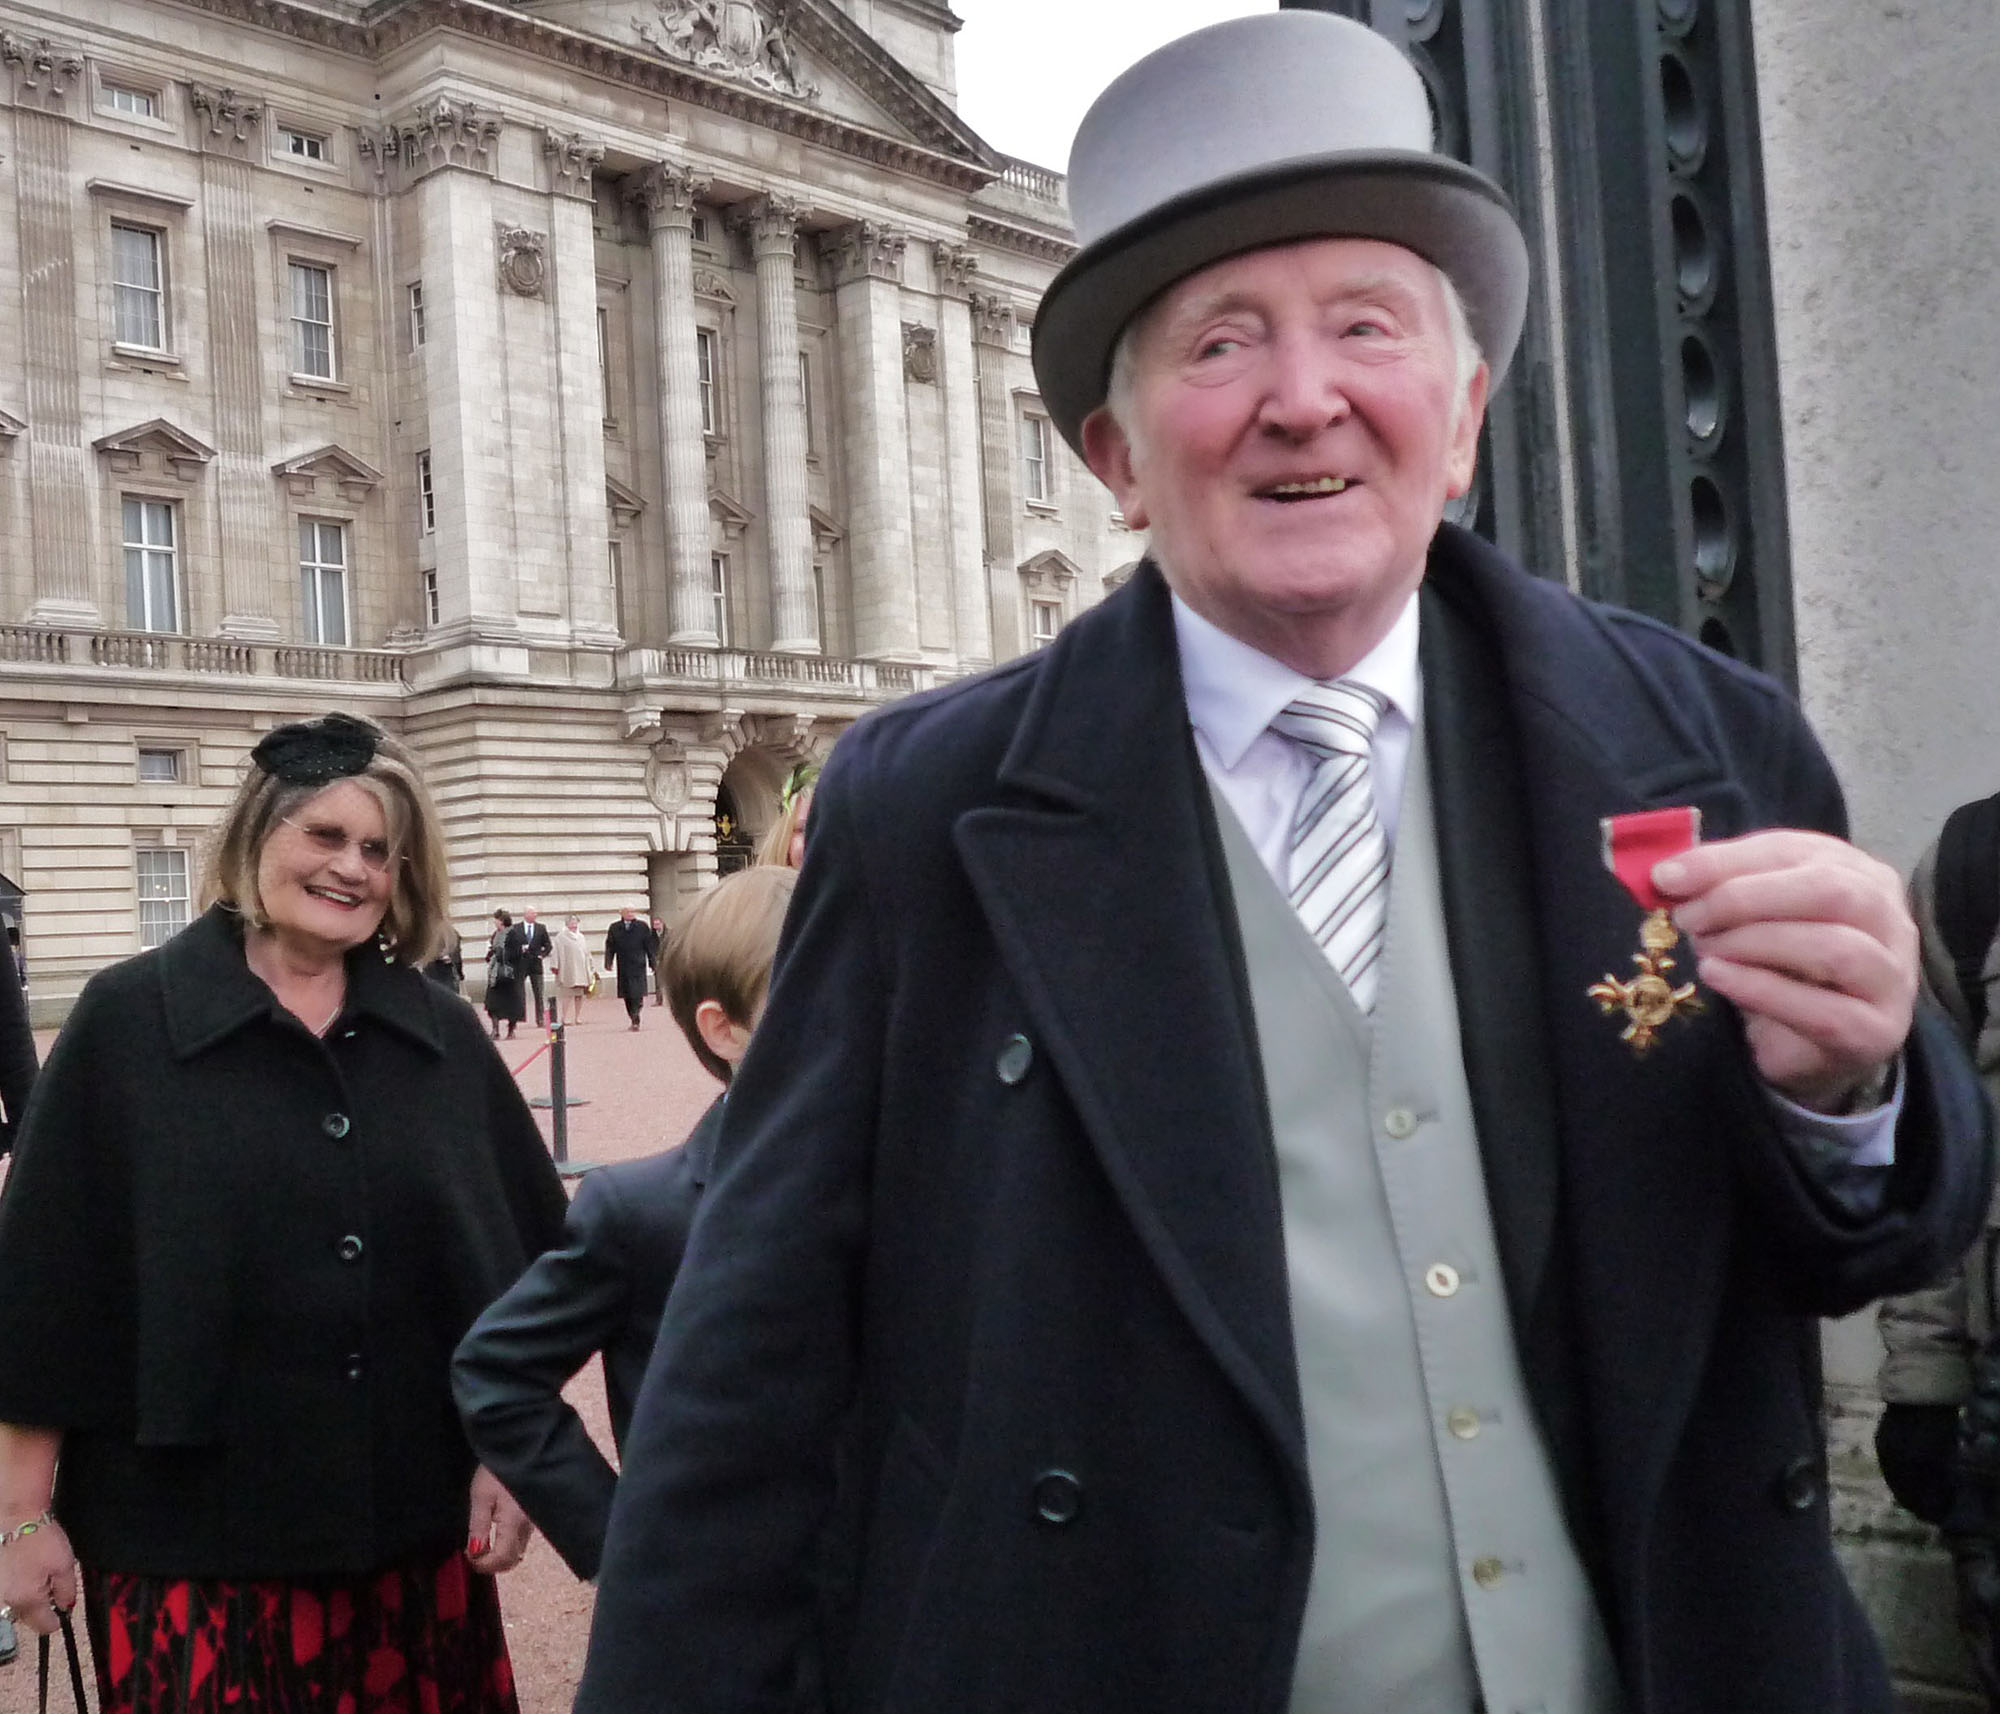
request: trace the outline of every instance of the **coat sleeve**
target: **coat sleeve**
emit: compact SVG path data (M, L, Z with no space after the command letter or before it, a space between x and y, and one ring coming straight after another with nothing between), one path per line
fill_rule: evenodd
M614 1206L606 1188L587 1178L570 1210L561 1244L543 1253L511 1288L483 1313L460 1344L451 1365L453 1391L474 1453L504 1484L578 1577L596 1576L617 1476L574 1409L563 1399L562 1388L617 1331L626 1312L628 1289Z
M23 1118L37 1074L36 1052L17 966L11 948L0 939L0 1154L6 1153Z
M833 1497L835 1440L856 1378L857 1267L863 1246L890 974L880 950L854 780L866 747L850 738L834 756L815 801L816 842L787 919L767 1010L730 1091L713 1169L635 1411L609 1531L587 1663L576 1707L584 1714L622 1714L641 1706L753 1714L798 1709L815 1607L815 1550Z

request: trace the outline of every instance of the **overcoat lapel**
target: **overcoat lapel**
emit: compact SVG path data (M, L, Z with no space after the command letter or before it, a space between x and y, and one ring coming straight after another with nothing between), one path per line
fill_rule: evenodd
M1554 1103L1553 1146L1491 1114L1492 1089L1504 1082L1513 1096L1536 1087L1501 1070L1537 1025L1514 1015L1512 980L1525 967L1518 933L1468 924L1477 914L1478 882L1453 844L1480 850L1465 767L1441 761L1439 820L1467 1056L1500 1235L1516 1312L1532 1379L1541 1290L1565 1292L1556 1324L1576 1345L1570 1376L1582 1387L1600 1528L1626 1551L1638 1545L1700 1378L1730 1259L1734 1166L1722 1149L1762 1107L1744 1055L1715 1037L1741 1034L1735 1014L1720 1002L1670 1028L1647 1057L1635 1055L1586 991L1602 975L1631 973L1640 910L1601 862L1599 818L1641 808L1697 804L1710 838L1746 832L1747 802L1702 739L1692 711L1676 708L1605 624L1558 589L1525 577L1480 540L1446 526L1433 549L1427 586L1501 675L1520 797L1517 822L1532 878L1533 967L1539 978L1539 1033ZM1427 678L1442 697L1437 723L1449 717L1454 686ZM1455 750L1460 764L1481 750L1477 734ZM1561 1258L1566 1279L1541 1272L1552 1252Z
M1053 646L1000 775L997 802L961 817L956 842L1000 949L1112 1186L1175 1299L1303 1481L1303 1450L1277 1188L1252 1034L1240 999L1229 909L1209 862L1199 765L1190 742L1169 595L1149 561L1125 590L1081 617Z

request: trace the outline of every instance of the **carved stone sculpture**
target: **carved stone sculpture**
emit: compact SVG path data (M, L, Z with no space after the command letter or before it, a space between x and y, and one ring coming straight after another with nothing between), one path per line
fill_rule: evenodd
M651 11L633 16L632 25L638 39L657 53L720 76L789 97L810 101L819 92L805 77L791 39L792 0L653 0Z
M546 235L517 227L499 224L496 228L499 275L503 287L519 296L539 298L543 296L546 283Z
M938 375L937 333L934 328L919 324L903 323L902 330L905 372L908 379L921 383L935 383Z

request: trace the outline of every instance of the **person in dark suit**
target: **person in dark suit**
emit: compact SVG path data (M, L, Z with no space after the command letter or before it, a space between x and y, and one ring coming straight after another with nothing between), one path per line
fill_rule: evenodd
M659 941L650 924L628 906L622 910L620 920L610 925L605 942L605 964L614 975L617 991L627 1010L630 1030L639 1030L650 970L659 950Z
M0 1155L7 1153L26 1108L37 1074L37 1057L24 991L12 945L0 947Z
M518 973L518 979L524 981L532 991L537 1029L545 1023L544 962L551 954L552 946L549 931L537 921L537 913L535 907L524 907L520 920L513 924L508 933L509 952Z
M1527 292L1528 250L1499 190L1435 152L1422 80L1380 35L1304 8L1241 18L1166 46L1115 81L1080 127L1067 187L1082 243L1035 315L1035 371L1049 416L1151 541L1141 570L1032 657L871 714L843 738L824 775L767 1013L730 1096L711 1181L626 1442L579 1711L783 1709L1408 1714L1542 1708L1553 1714L1889 1714L1887 1672L1831 1551L1815 1319L1937 1274L1976 1232L1992 1175L1990 1122L1961 1048L1915 997L1915 938L1895 872L1850 846L1834 775L1782 687L1656 623L1584 602L1440 518L1470 485L1486 391L1513 354Z
M570 1210L562 1244L546 1253L473 1324L452 1361L455 1394L473 1447L580 1578L596 1576L616 1476L561 1390L592 1355L601 1352L614 1442L623 1446L632 1410L711 1162L729 1083L763 1007L780 928L795 878L787 871L751 869L726 878L700 898L679 921L662 955L660 977L691 1050L726 1086L681 1146L658 1156L598 1168L583 1179Z

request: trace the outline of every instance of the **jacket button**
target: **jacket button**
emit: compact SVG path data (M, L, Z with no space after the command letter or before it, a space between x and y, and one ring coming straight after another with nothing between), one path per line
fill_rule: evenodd
M1814 1508L1822 1495L1822 1483L1816 1459L1802 1456L1786 1466L1778 1479L1776 1497L1780 1508L1795 1512L1805 1512Z
M329 1137L335 1140L343 1139L348 1135L350 1128L350 1120L345 1114L334 1112L326 1115L321 1122L323 1132Z
M1459 1291L1461 1284L1461 1276L1455 1268L1446 1263L1438 1263L1430 1266L1424 1275L1426 1288L1432 1295L1441 1298L1449 1298Z
M1384 1115L1383 1126L1389 1137L1396 1140L1403 1140L1412 1136L1417 1128L1417 1118L1413 1111L1405 1107L1393 1107Z
M355 1263L362 1257L364 1250L363 1240L357 1235L349 1234L340 1239L335 1251L343 1263Z
M1004 1042L996 1061L996 1072L1001 1081L1010 1086L1019 1084L1024 1080L1033 1062L1033 1049L1027 1037L1015 1033Z
M361 1353L349 1353L346 1360L345 1377L350 1383L360 1383L365 1377L365 1361Z
M1037 1518L1052 1525L1062 1526L1073 1522L1080 1513L1082 1501L1082 1484L1069 1472L1057 1469L1044 1472L1035 1481L1032 1491Z

